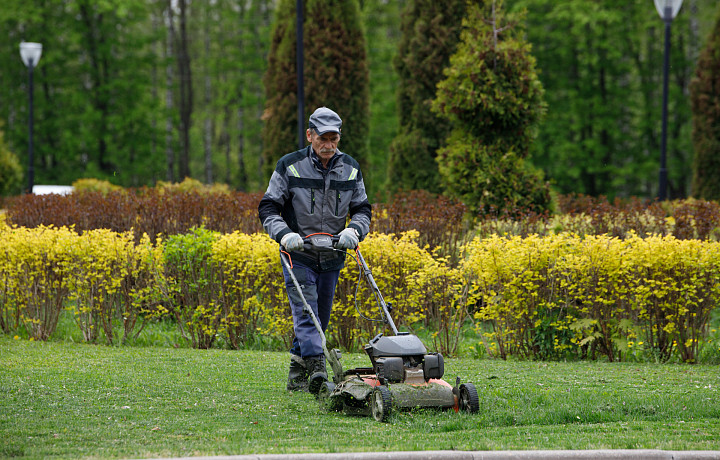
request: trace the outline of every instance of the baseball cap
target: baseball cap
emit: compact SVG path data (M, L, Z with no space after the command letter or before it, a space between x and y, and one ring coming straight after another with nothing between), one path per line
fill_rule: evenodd
M309 127L314 130L320 135L330 132L335 132L339 134L341 130L342 121L336 112L326 107L320 107L313 112L309 119Z

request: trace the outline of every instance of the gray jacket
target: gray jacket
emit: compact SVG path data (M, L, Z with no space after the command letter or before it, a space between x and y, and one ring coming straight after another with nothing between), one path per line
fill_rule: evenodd
M275 241L279 242L286 233L295 232L304 237L313 233L328 233L336 235L347 226L356 229L362 241L369 231L372 209L367 197L360 167L356 160L338 150L328 164L328 169L324 168L310 146L286 155L279 160L270 180L267 190L259 205L259 217L264 228ZM310 266L319 271L339 270L344 265L344 255L340 253L320 253L310 250L292 253L293 259Z

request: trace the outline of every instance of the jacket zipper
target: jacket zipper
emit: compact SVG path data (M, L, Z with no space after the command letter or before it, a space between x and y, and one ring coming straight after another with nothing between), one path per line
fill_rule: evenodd
M339 214L339 207L341 200L340 191L337 191L336 206L335 215L338 216Z
M311 189L311 206L310 213L313 214L314 214L315 204L315 193L314 189Z

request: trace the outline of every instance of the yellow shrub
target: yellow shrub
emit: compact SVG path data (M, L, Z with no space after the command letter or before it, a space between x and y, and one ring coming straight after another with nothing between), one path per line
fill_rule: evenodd
M425 320L429 309L437 309L437 297L424 298L423 294L428 293L431 288L428 284L429 276L417 276L425 267L433 267L436 262L426 248L419 247L417 241L419 234L415 231L408 231L397 237L392 234L379 234L371 233L360 245L360 250L372 272L373 277L383 297L393 308L392 316L397 325L409 326L416 322ZM355 349L383 330L383 326L361 318L360 313L365 317L380 319L380 312L370 286L363 279L358 286L359 273L357 263L353 260L354 252L349 251L345 267L341 272L334 303L330 334L333 339L346 349ZM356 289L357 293L357 309L361 312L356 311Z
M226 184L219 183L208 185L205 184L196 179L186 177L182 182L176 183L167 182L163 181L159 181L156 183L156 187L159 191L180 192L215 193L226 193L230 192L230 187Z
M251 235L235 232L231 234L222 235L213 243L212 258L220 267L220 282L224 313L224 323L221 331L235 348L239 348L254 334L261 333L274 336L282 340L289 347L292 336L292 320L288 301L285 292L282 272L280 264L278 244L265 234L256 233Z
M113 323L116 306L122 304L121 283L130 273L132 264L126 260L135 254L133 236L133 232L117 233L106 229L90 230L68 239L65 249L70 258L69 275L70 299L74 301L71 309L85 341L94 342L99 336L100 332L104 333L107 341L113 344Z
M117 191L123 191L124 187L110 183L109 181L92 178L84 178L76 180L72 184L75 192L98 191L105 195L106 195L110 192Z
M494 330L488 336L495 341L499 355L517 354L540 358L604 354L609 360L620 359L628 350L628 341L644 333L646 346L661 359L669 359L676 346L683 361L693 361L710 312L720 298L720 291L713 281L720 273L720 246L715 242L677 239L670 236L641 238L632 234L623 240L605 235L579 237L572 234L562 233L541 238L536 236L505 238L494 236L483 240L475 239L467 246L468 256L462 268L482 300L482 306L476 314L478 320L492 324Z
M60 313L68 297L71 278L68 269L71 263L71 256L66 249L76 235L72 230L65 228L40 227L31 229L20 227L10 227L3 225L0 229L0 240L4 242L0 248L0 288L3 293L0 315L0 324L5 332L24 325L33 339L47 340L56 328Z

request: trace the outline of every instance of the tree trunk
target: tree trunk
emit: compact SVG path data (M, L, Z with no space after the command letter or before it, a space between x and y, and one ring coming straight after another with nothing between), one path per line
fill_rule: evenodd
M210 71L210 26L211 16L210 5L205 5L206 13L204 28L204 45L205 53L204 76L204 110L205 114L204 125L204 149L205 171L205 179L207 184L213 184L212 145L212 139L213 125L211 117L212 110L211 109L211 88L212 90Z
M180 122L181 148L179 162L179 175L181 180L191 176L190 169L190 136L193 94L192 93L192 79L187 30L187 5L186 0L178 0L178 4L180 13L180 27L177 53L180 81L180 98L179 102Z
M172 0L167 0L166 15L167 35L165 51L166 71L166 145L166 180L171 183L175 181L175 152L173 146L173 141L174 129L173 122L174 100L174 93L173 89L174 81L174 77L173 67L171 63L174 57L174 17L172 7Z
M80 14L85 27L85 33L88 49L88 53L91 69L92 95L93 107L99 114L99 120L95 130L95 136L97 143L97 160L99 168L105 172L112 172L113 168L107 159L107 147L106 138L108 131L109 101L104 87L108 79L108 60L101 54L105 46L102 28L103 15L99 13L96 17L92 10L92 6L84 1L79 3Z

